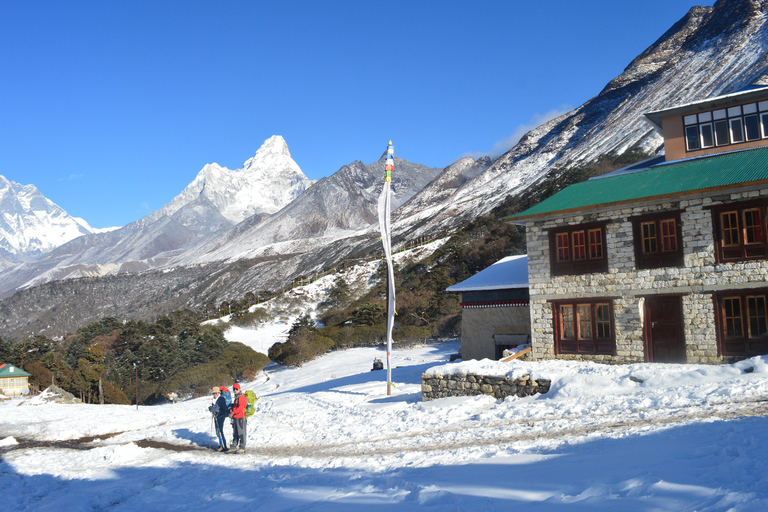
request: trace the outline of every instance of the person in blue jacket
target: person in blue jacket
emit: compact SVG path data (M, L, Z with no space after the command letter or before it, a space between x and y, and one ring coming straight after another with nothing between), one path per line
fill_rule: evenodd
M224 421L228 417L229 413L228 407L225 398L220 393L219 387L212 387L212 394L215 402L209 407L209 411L213 414L216 427L216 432L219 444L217 451L225 452L228 450L223 430Z

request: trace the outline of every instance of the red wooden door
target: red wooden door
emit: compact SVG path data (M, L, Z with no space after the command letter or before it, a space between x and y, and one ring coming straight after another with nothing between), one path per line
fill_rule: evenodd
M682 320L682 302L680 296L656 296L646 298L645 309L645 319L646 347L649 361L656 362L686 362L685 341Z

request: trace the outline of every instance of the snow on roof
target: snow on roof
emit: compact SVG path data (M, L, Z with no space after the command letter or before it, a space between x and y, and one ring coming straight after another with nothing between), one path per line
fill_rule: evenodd
M491 290L518 288L528 288L528 277L527 254L504 258L471 277L446 289L449 292L457 292Z

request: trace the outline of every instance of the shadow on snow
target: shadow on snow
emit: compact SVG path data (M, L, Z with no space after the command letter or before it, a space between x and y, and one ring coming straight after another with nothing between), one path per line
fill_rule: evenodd
M6 510L25 511L108 510L112 511L195 510L215 511L246 510L290 511L399 510L424 510L447 511L470 510L582 511L717 510L768 510L768 488L762 479L768 470L768 461L764 455L764 442L768 435L768 418L744 418L739 420L681 426L647 435L560 445L557 449L518 454L513 446L495 458L462 465L388 468L384 473L347 467L308 468L270 463L252 455L238 456L221 455L222 465L180 462L168 467L115 467L103 478L67 479L45 474L28 476L18 473L7 460L0 460L0 474ZM240 466L245 460L254 463L252 469L230 468L230 456ZM258 446L249 448L258 454Z

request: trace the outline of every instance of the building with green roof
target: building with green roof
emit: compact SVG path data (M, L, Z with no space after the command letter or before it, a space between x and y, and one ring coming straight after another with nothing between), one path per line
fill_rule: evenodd
M533 359L565 358L609 362L722 362L768 353L768 90L766 86L646 114L649 121L664 133L665 156L568 187L538 204L503 220L526 226L533 351Z
M0 364L0 394L7 396L17 396L29 394L29 388L28 379L30 374L24 371L19 368L9 364Z

